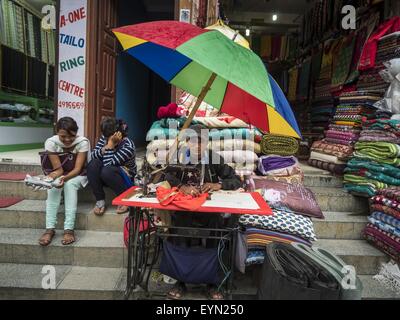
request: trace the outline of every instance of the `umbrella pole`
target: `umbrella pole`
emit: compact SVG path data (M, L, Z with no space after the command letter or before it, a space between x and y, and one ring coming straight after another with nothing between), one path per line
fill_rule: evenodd
M183 132L189 127L196 113L208 92L209 91L217 76L217 74L216 73L212 73L208 81L202 90L196 101L195 105L192 110L184 124L182 128L170 149L167 155L168 162L169 164L172 160L173 156L177 150L178 145L179 141L182 136Z

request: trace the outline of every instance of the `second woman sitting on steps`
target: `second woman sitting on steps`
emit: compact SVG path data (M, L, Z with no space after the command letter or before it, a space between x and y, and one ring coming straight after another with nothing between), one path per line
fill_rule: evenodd
M88 180L96 199L96 204L94 209L94 213L99 216L104 214L105 210L105 197L104 186L111 188L117 196L121 194L134 184L134 179L136 175L137 171L136 163L135 146L133 141L127 137L128 127L124 121L109 117L102 119L101 126L102 135L95 148L92 152L92 159L88 166L87 171ZM124 206L120 206L116 209L118 214L122 214L128 212L128 207Z

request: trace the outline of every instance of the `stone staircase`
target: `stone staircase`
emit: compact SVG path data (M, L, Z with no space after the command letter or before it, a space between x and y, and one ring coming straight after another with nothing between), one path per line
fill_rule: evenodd
M122 233L124 216L117 215L114 208L110 208L103 217L99 218L90 213L94 200L88 189L81 192L76 225L78 241L74 245L66 247L61 245L63 215L59 214L58 232L52 244L45 249L36 244L45 226L45 192L34 192L24 186L23 182L0 181L0 195L23 196L26 200L14 206L0 210L0 299L122 299L126 280L127 252L122 241ZM368 207L365 199L358 199L343 191L341 179L334 177L322 170L304 166L306 185L313 190L325 215L326 220L315 220L315 229L319 239L316 244L342 257L345 262L355 266L364 286L363 297L367 299L394 299L400 296L382 286L371 277L377 273L381 262L389 261L386 256L361 239L361 232L367 222ZM253 299L256 293L256 281L259 268L254 267L245 275L236 274L234 298ZM42 267L48 265L55 266L57 290L42 290ZM36 165L0 163L0 171L19 172L40 172L40 168ZM166 288L161 284L152 283L150 287L154 298L162 298ZM138 299L148 298L139 289L131 298ZM196 294L188 298L198 299L202 297Z

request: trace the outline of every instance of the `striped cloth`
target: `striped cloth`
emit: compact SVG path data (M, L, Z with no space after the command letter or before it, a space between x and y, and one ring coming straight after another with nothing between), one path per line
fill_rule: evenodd
M373 212L372 217L373 218L377 220L379 220L396 228L400 230L400 220L393 217L382 212Z
M110 150L106 149L103 155L102 148L107 144L107 140L103 135L98 142L95 148L92 152L92 158L102 160L104 166L121 166L126 167L132 179L135 177L137 172L136 159L136 153L135 146L132 140L128 138L124 138L120 143L115 150Z

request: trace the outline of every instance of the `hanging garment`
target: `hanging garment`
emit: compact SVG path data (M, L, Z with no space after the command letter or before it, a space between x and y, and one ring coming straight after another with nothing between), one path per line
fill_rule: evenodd
M369 38L363 50L361 57L359 66L359 70L367 70L375 67L376 63L376 57L379 39L385 35L389 33L394 33L392 32L400 31L400 17L394 17L379 26L378 30Z

